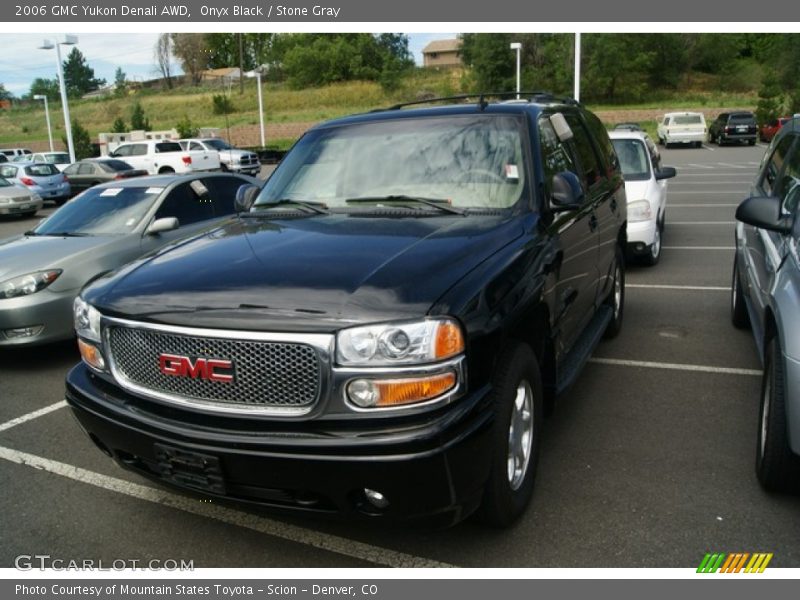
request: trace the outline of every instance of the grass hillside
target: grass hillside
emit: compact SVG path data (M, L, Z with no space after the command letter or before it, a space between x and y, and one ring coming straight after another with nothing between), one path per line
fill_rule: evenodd
M154 130L170 129L186 117L196 126L226 128L226 116L214 114L212 96L220 94L229 94L234 110L228 117L230 127L259 124L257 92L255 80L247 79L243 95L239 93L239 86L236 82L230 87L183 87L165 91L141 90L129 93L122 97L70 101L71 115L95 138L99 132L109 132L118 116L130 123L131 110L135 101L140 102ZM314 122L411 100L430 95L445 96L464 92L467 84L462 71L431 71L417 69L399 83L398 89L387 91L375 82L349 82L302 90L292 90L281 84L264 84L263 94L266 123L299 123ZM757 100L756 94L735 94L698 90L684 90L655 98L646 103L623 106L590 106L593 110L674 109L739 107L754 106ZM47 131L41 102L27 104L19 103L9 110L0 112L0 145L47 140ZM59 102L51 102L50 108L54 140L59 142L63 136L63 119ZM287 145L291 140L273 140L269 142Z

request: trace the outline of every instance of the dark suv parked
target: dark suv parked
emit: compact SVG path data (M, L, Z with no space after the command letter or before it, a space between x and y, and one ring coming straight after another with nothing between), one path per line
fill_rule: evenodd
M758 128L754 114L750 112L733 112L729 113L722 113L713 121L709 128L709 142L721 145L725 143L748 143L750 146L755 144L758 132Z
M410 109L407 105L337 120L314 127L293 147L264 186L239 189L240 215L215 230L138 262L84 290L74 309L83 360L67 377L67 400L93 442L123 466L166 483L211 496L308 513L431 519L454 523L480 507L487 521L506 526L521 514L532 494L544 414L555 396L569 386L601 337L617 335L623 317L626 199L617 157L600 120L575 102L535 93L518 102L477 101Z

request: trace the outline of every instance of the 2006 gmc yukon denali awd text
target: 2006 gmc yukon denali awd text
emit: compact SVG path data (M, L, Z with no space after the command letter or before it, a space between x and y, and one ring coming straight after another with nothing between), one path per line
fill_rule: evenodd
M75 317L83 361L67 375L66 399L93 441L121 465L162 482L210 496L300 512L454 523L478 509L490 524L509 525L522 513L533 491L543 416L557 395L571 383L603 334L612 338L620 329L623 315L626 200L616 155L600 120L573 101L538 94L519 101L458 103L412 108L404 106L336 120L314 127L296 144L261 190L248 186L238 191L239 215L209 233L177 243L89 286L76 301Z

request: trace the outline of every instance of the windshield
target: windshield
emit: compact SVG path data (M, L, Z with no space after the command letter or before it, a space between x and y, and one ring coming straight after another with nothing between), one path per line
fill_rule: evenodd
M205 144L216 150L227 150L232 148L228 143L223 140L219 139L209 139L204 141Z
M702 124L703 120L702 115L682 115L673 117L673 125L698 125Z
M645 145L641 140L635 139L613 139L612 142L619 159L623 175L625 179L631 181L640 180L646 180L650 178L650 167L647 152Z
M355 199L375 199L377 203L388 197L419 197L439 200L455 207L470 208L509 208L522 197L526 184L520 121L513 117L483 114L434 118L401 118L312 131L301 139L270 178L257 199L256 207L284 199L320 202L331 208L363 209L364 205L351 203Z
M65 153L56 153L54 154L48 154L44 155L45 162L53 164L69 164L70 160L69 155Z
M153 203L159 196L163 188L153 187L111 187L107 188L91 188L66 204L33 231L37 235L77 234L92 235L123 235L131 232L140 222Z
M115 159L97 161L100 166L106 171L117 171L132 170L133 168L131 165L121 160Z

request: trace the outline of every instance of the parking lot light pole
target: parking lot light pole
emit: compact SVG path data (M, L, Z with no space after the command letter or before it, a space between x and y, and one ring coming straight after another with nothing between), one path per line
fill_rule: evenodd
M579 102L580 100L580 87L581 65L580 63L581 59L581 34L576 31L575 38L574 72L574 99Z
M260 131L261 149L265 148L265 130L263 108L263 102L261 80L261 76L262 74L260 68L258 68L246 73L246 76L251 78L255 77L257 81L257 89L259 109Z
M34 95L33 98L35 100L43 100L44 104L49 143L50 152L53 152L54 150L51 125L48 104L48 100L46 95Z
M45 40L39 49L47 50L56 49L57 64L57 68L62 106L64 116L68 150L71 163L76 162L76 158L73 141L71 120L70 119L69 110L60 49L60 45L73 45L77 44L78 40L77 36L67 34L64 41L53 44L50 40Z
M515 50L516 52L516 98L519 99L521 86L520 80L521 58L521 52L522 44L518 42L510 43L510 49Z

